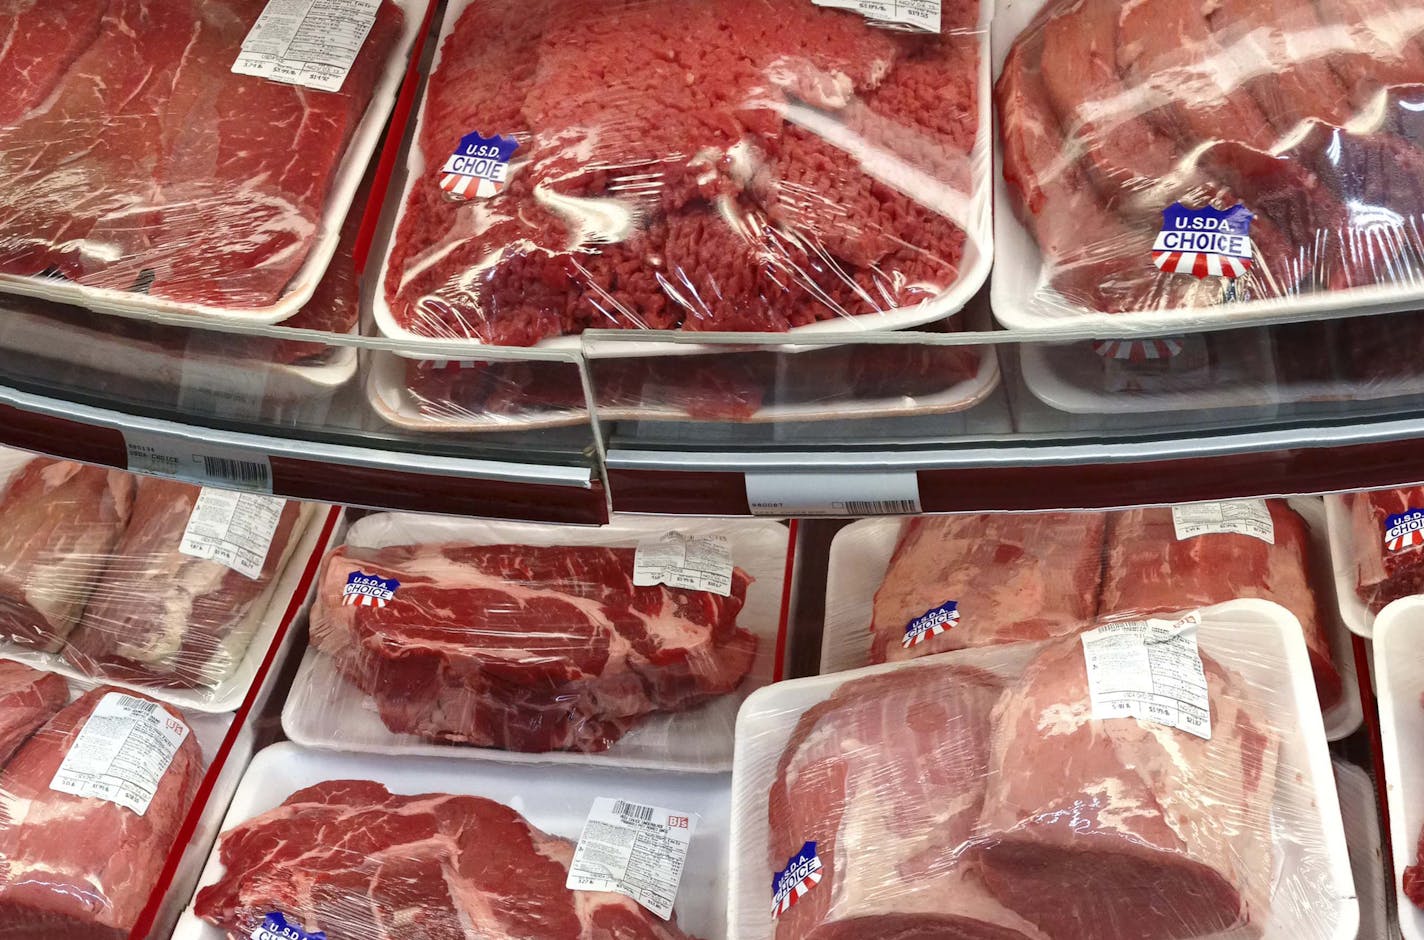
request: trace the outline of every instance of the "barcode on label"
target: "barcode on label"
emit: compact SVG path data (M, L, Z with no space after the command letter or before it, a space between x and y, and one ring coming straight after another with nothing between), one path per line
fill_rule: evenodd
M158 703L153 701L143 700L135 698L130 698L127 706L132 712L146 714L152 714L158 707Z
M845 508L845 512L850 515L871 515L912 514L920 512L920 507L913 500L891 499L889 500L847 501L843 504Z
M246 484L258 484L265 485L269 483L269 467L259 462L209 456L203 455L204 471L210 478L240 482Z
M646 822L651 820L655 807L628 803L619 799L614 806L614 813L623 817Z

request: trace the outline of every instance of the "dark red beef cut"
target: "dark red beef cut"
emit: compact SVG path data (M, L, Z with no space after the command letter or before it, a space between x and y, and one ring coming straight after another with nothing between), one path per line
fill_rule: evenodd
M587 547L481 546L440 544L364 549L346 546L327 557L310 626L312 644L333 659L350 681L373 698L388 729L433 740L522 751L603 751L652 712L685 710L736 689L752 666L757 638L735 624L751 579L735 570L731 596L632 584L634 549ZM349 578L359 574L400 582L393 596L382 605L343 602Z
M394 795L377 782L333 779L295 792L281 806L223 833L219 851L225 872L218 882L199 891L194 912L233 938L247 938L275 910L296 926L334 938L372 938L405 935L422 940L471 940L476 937L568 940L692 940L673 920L666 924L622 894L570 891L564 887L575 846L572 842L541 832L510 807L481 797L440 794Z
M0 660L0 769L4 766L20 745L66 703L68 698L68 687L64 678L56 674L43 672L17 662Z
M240 45L266 4L261 0L146 2L139 0L92 0L89 4L70 3L76 35L82 35L94 10L102 12L95 35L55 81L52 92L0 127L0 171L8 181L0 200L0 270L19 275L57 274L90 286L146 291L176 301L254 308L274 302L303 263L316 237L333 176L400 31L401 11L386 1L340 93L316 91L231 72ZM11 49L0 63L1 74L8 60L27 51ZM16 31L15 36L31 42L34 32ZM21 27L35 12L18 16Z
M915 305L937 295L957 281L966 238L946 208L971 188L970 155L977 137L978 4L960 0L944 8L942 34L907 36L871 26L861 15L784 0L661 0L590 5L576 0L494 1L469 5L447 38L426 96L419 144L426 169L414 183L391 249L384 290L397 320L414 332L520 346L592 328L780 331L819 320ZM440 191L439 169L465 134L518 138L507 188L489 199L451 201Z
M45 101L74 61L97 38L109 0L12 0L0 9L0 87L5 90L4 100L0 100L0 127L11 124L26 112Z
M1416 510L1424 518L1424 486L1351 494L1342 497L1348 507L1355 568L1356 591L1360 599L1377 613L1394 600L1424 592L1424 526L1409 523ZM1390 533L1392 526L1398 526L1398 532ZM1402 516L1391 525L1391 518Z

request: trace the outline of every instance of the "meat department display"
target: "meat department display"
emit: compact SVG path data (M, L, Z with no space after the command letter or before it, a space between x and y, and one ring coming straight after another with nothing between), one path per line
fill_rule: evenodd
M1236 0L1203 7L1155 0L1127 5L1110 0L1049 0L1012 44L997 86L1003 145L1003 169L1010 206L1036 241L1043 260L1023 286L1009 285L1014 302L1006 323L1043 325L1079 314L1181 311L1184 324L1220 305L1253 300L1288 301L1280 309L1322 310L1416 294L1424 269L1424 246L1418 235L1424 201L1418 181L1424 173L1424 12L1415 4L1385 0L1258 3ZM1310 295L1373 285L1377 292L1314 303Z
M403 13L388 0L380 3L373 25L339 91L321 91L233 72L233 64L267 0L175 0L156 4L130 0L12 3L0 17L0 75L9 94L0 109L0 173L7 182L0 196L0 273L32 277L61 277L87 287L141 293L186 304L258 309L275 303L304 262L318 236L336 171L401 33Z
M591 328L781 331L827 319L915 307L935 319L935 300L988 257L989 245L969 242L966 228L978 238L973 204L988 162L980 138L980 6L967 0L944 5L939 35L879 29L857 12L824 9L806 0L660 0L591 5L573 0L480 0L449 6L444 42L425 94L404 202L384 273L385 331L524 346ZM487 173L458 172L468 153L488 161Z

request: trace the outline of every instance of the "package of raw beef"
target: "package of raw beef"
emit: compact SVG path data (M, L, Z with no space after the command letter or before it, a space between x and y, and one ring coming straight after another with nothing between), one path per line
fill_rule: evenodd
M995 20L1002 170L997 186L995 312L1011 328L1104 328L1115 332L1199 327L1223 321L1286 319L1417 308L1424 293L1424 119L1424 8L1408 0L1226 1L1203 5L1154 0L1050 0L1019 5L1000 3Z
M788 529L772 521L721 522L665 519L620 522L594 530L401 514L375 514L353 523L343 546L328 554L319 577L310 623L310 645L283 711L284 731L305 746L387 753L584 762L708 771L729 770L737 706L752 689L778 679Z
M592 4L575 0L461 0L449 4L409 159L402 205L389 243L375 317L385 334L526 346L595 329L777 332L798 329L893 328L929 322L957 311L983 283L989 263L987 10L976 0L930 5L875 5L889 20L876 20L848 5L799 0L631 0Z
M386 0L294 15L268 0L76 0L21 2L0 12L0 77L7 92L0 119L0 288L94 308L136 312L203 312L271 323L294 315L312 295L337 245L340 229L393 102L423 9L409 0Z
M1300 626L1285 608L1260 600L1240 600L1192 611L1175 619L1107 620L1080 635L952 653L775 685L750 697L739 718L733 786L733 882L729 915L736 937L752 940L933 936L1031 940L1183 940L1199 936L1330 939L1355 935L1358 913L1329 755Z
M1336 544L1342 551L1336 561L1337 572L1345 583L1340 586L1367 608L1367 615L1377 614L1392 601L1424 592L1424 486L1356 493L1330 499L1343 509L1345 531L1331 532ZM1332 514L1332 526L1342 513Z
M688 775L590 768L563 768L556 774L486 762L471 763L316 752L283 741L255 756L229 808L221 840L201 876L201 886L173 935L174 940L220 940L266 936L384 940L395 930L414 938L527 938L531 940L724 940L730 786L726 775Z

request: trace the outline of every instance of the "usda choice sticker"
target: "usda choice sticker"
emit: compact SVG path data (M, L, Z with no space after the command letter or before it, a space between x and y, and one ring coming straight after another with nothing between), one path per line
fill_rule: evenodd
M1403 513L1388 516L1385 525L1384 542L1387 552L1394 553L1424 545L1424 510L1410 508Z
M466 201L476 198L486 199L498 195L507 185L510 161L519 144L514 138L497 135L487 138L475 131L464 136L456 149L443 166L440 179L440 187L451 200Z
M326 940L326 934L320 931L308 932L289 922L281 912L273 912L266 915L262 923L249 934L249 940Z
M959 623L960 617L956 601L949 601L944 604L929 611L913 620L907 625L902 643L903 648L910 649L934 637L941 635Z
M1164 224L1153 245L1153 263L1163 272L1192 275L1200 279L1211 276L1235 279L1245 275L1254 265L1250 226L1254 216L1244 205L1239 204L1225 211L1208 206L1199 209L1190 209L1177 202L1163 212Z
M772 875L772 918L778 918L792 907L808 892L823 879L822 864L817 855L817 842L807 841L797 854L789 859L786 867Z
M343 589L342 606L348 606L385 607L394 597L401 583L395 579L386 579L358 570L349 575Z

